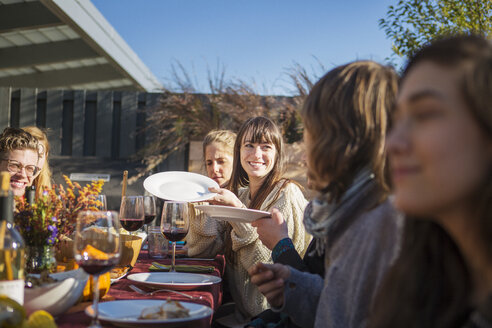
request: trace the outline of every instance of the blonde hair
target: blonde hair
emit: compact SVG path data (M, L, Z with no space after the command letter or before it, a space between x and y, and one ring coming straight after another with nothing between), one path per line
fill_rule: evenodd
M215 143L219 143L223 145L223 150L232 156L234 149L234 145L236 138L236 133L229 130L212 130L204 137L203 144L203 155L205 158L206 147L210 145L215 142Z
M52 185L52 173L48 161L48 157L50 149L49 141L45 132L39 128L35 126L27 126L22 128L22 130L26 131L37 139L40 145L42 145L42 150L39 155L45 157L45 162L38 175L34 180L33 184L36 188L36 198L40 197L46 188L51 189Z
M10 127L6 127L3 131L0 136L0 153L3 154L15 150L31 150L35 152L39 155L40 151L39 143L37 139L32 135L28 132L18 128Z
M308 176L313 183L314 189L328 193L333 200L338 201L350 185L357 172L367 166L375 176L375 180L386 193L389 189L386 180L385 164L386 160L385 147L386 134L389 126L389 114L393 107L397 92L398 80L396 72L392 68L370 61L358 61L337 67L329 72L318 81L312 89L305 101L301 114L303 119L304 127L313 141L311 148L307 150L309 160L308 167ZM320 181L329 181L328 186L319 184Z

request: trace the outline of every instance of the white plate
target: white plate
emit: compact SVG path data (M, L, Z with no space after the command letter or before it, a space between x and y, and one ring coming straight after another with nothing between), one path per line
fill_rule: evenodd
M220 188L218 184L213 180L203 175L199 174L181 171L170 171L166 172L163 172L152 175L145 179L143 184L145 189L150 193L159 198L166 200L193 202L207 200L213 197L216 193L212 193L207 189L210 187Z
M211 205L195 205L194 207L202 211L207 215L214 218L227 221L236 222L249 223L261 218L271 217L271 213L264 211L257 210L251 209L238 208L229 206Z
M163 287L176 290L191 290L197 287L215 284L221 282L221 278L216 276L211 275L191 273L175 272L153 272L151 273L137 273L128 275L126 279L136 282L152 286Z
M110 322L114 325L122 327L181 327L185 326L189 327L191 321L202 319L211 316L213 312L211 308L204 305L186 302L179 302L185 307L189 309L190 317L184 318L165 319L153 320L146 320L138 319L143 309L148 307L161 305L166 300L118 300L99 303L98 307L99 313L98 319ZM93 317L94 313L92 306L88 306L84 311L88 316Z

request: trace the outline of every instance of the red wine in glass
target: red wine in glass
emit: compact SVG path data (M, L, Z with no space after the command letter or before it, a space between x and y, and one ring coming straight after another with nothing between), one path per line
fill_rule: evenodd
M131 233L139 229L143 226L144 222L144 215L143 196L123 196L121 201L120 210L120 223L123 228Z
M166 238L167 239L172 242L174 242L182 240L186 237L187 233L187 230L175 229L171 229L173 230L163 230L163 233Z
M145 195L144 197L143 195L144 216L145 225L147 234L148 234L148 227L152 222L155 218L156 214L156 202L154 196L149 195Z
M91 260L87 261L83 261L78 263L79 266L87 273L91 275L100 275L110 271L118 262L118 260Z
M136 231L141 228L144 224L144 220L140 219L131 218L125 219L127 218L120 218L120 221L121 225L125 230L130 231Z
M144 224L149 224L154 220L156 215L155 214L151 215L147 215L147 213L144 217Z
M74 256L77 264L87 273L93 276L93 303L92 307L94 314L90 328L101 328L98 318L98 312L99 290L98 286L99 276L111 270L120 260L121 249L120 244L119 231L120 227L117 213L113 211L80 211L77 217L76 230L74 241Z
M170 272L175 272L175 264L176 242L177 241L184 239L188 232L189 226L188 209L190 205L186 202L170 201L166 201L164 204L162 213L161 222L161 231L166 238L172 242L173 249L172 250L172 262Z

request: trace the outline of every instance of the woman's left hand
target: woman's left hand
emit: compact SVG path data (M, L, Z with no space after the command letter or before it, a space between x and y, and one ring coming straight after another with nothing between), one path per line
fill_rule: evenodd
M217 194L212 198L208 200L210 204L217 205L231 206L240 208L244 208L245 206L237 197L234 193L227 189L221 188L209 187L209 191Z

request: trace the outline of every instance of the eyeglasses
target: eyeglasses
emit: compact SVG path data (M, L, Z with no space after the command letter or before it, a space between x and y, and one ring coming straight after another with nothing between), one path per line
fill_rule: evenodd
M25 172L28 177L32 177L36 175L40 170L41 169L34 165L24 165L17 161L8 159L0 159L3 161L8 161L7 168L10 173L20 173L24 167Z

